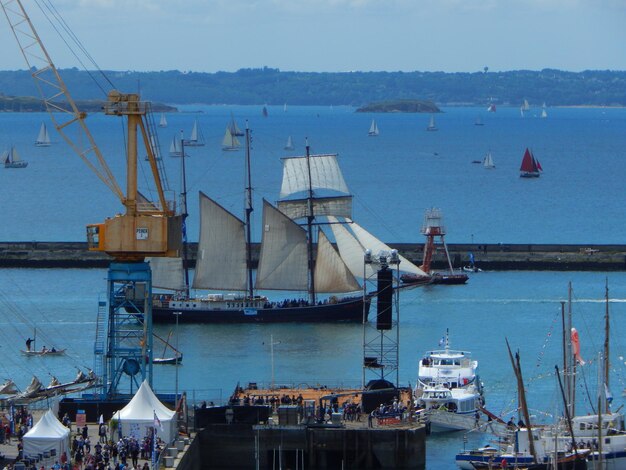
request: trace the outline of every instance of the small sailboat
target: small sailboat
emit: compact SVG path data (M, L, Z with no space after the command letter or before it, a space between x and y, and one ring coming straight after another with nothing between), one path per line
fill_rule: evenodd
M51 143L48 131L46 125L42 122L39 133L35 142L35 146L42 147L46 147L51 145Z
M522 118L525 116L524 112L524 108L522 105L520 108L520 114Z
M528 99L524 99L521 107L523 111L527 111L530 110L530 106L528 101L526 100Z
M268 117L268 111L266 106L264 106L262 110L262 113L263 117Z
M545 101L542 106L541 118L547 118L548 115L547 114Z
M167 121L164 113L161 113L161 115L159 123L159 127L162 128L166 128L167 126Z
M541 165L528 148L526 148L521 165L520 170L520 177L528 178L533 177L540 177L540 171L543 171Z
M4 164L5 168L23 168L27 167L28 163L27 161L21 159L17 151L14 146L10 146L12 147L4 153L2 157Z
M229 128L226 129L222 143L222 151L236 151L240 149L240 144L236 136L231 133Z
M474 124L476 126L483 126L484 124L480 115L478 115Z
M284 150L294 150L295 148L293 144L292 138L293 137L289 136L285 145Z
M185 140L185 145L190 146L204 146L205 144L203 135L201 131L198 126L198 122L196 118L193 126L189 140Z
M378 136L379 134L379 132L376 121L374 120L373 119L368 133L368 136Z
M483 167L487 169L495 169L495 164L492 157L491 152L489 151L484 158L483 163Z
M178 157L182 156L182 149L179 140L176 135L175 135L172 140L171 145L170 143L169 155L172 157Z
M437 131L438 129L436 126L435 122L435 118L434 115L431 114L429 124L426 129L428 131Z

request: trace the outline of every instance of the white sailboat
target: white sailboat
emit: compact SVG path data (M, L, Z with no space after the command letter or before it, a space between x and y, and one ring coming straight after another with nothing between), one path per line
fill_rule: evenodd
M289 136L285 145L284 150L294 150L295 148L293 144L292 138L293 137Z
M547 118L548 115L547 114L545 101L542 106L541 118Z
M164 128L168 127L167 126L167 121L164 113L161 113L160 121L159 123L159 127Z
M435 118L434 115L431 114L429 124L426 129L428 131L437 131L438 129L436 126L435 122Z
M185 140L185 145L194 147L197 146L204 146L205 144L203 134L198 126L198 122L196 118L193 126L189 140Z
M232 134L229 128L226 129L222 143L222 151L236 151L240 149L240 144L236 136Z
M28 166L28 162L21 159L17 151L14 146L10 146L12 147L4 153L2 157L4 164L5 168L24 168Z
M181 144L178 139L176 135L175 134L171 142L169 150L169 155L172 157L178 157L182 156L182 151Z
M526 100L528 99L524 99L521 107L523 111L527 111L530 110L530 106L528 101Z
M234 116L231 112L231 118L230 122L228 126L232 135L235 136L243 136L245 135L243 131L239 128L234 118Z
M483 167L487 169L495 169L495 164L493 160L491 152L489 151L484 158L483 163Z
M42 147L46 147L51 145L51 143L48 131L46 125L42 122L39 133L35 142L35 146Z
M374 120L373 119L368 133L369 136L378 136L379 134L379 132L376 121Z

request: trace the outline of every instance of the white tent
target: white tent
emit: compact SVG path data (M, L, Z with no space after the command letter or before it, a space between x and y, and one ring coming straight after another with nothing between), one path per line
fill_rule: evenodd
M57 457L63 452L70 452L70 430L59 421L50 408L41 418L23 437L23 452L25 457L33 457L55 449Z
M177 435L175 410L174 412L160 402L146 381L144 381L130 402L121 410L115 413L113 418L117 419L123 436L132 436L140 440L144 437L151 434L152 430L155 426L155 414L160 424L156 422L156 430L157 436L167 443L173 442Z

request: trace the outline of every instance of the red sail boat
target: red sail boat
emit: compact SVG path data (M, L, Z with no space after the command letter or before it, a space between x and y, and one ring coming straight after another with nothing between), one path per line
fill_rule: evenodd
M541 166L538 160L534 156L531 151L527 148L524 154L520 169L520 177L540 177L540 171L543 171Z

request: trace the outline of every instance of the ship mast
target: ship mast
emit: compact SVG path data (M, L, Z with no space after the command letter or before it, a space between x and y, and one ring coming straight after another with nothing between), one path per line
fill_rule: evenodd
M189 300L190 293L189 270L188 247L186 224L186 220L188 216L187 201L186 167L185 164L185 141L181 130L181 180L181 206L182 228L182 255L184 275L184 286L185 298Z
M312 305L314 305L316 301L315 294L315 285L313 271L314 273L313 246L313 232L312 228L315 217L313 209L313 192L311 175L310 152L310 148L307 138L306 143L306 155L309 187L308 192L308 204L307 227L307 245L308 261L309 283L309 300Z
M609 334L610 330L609 315L609 298L608 279L607 277L605 287L605 329L604 352L604 384L607 391L609 388ZM609 405L609 401L605 399L606 412L609 413L610 412ZM604 392L600 391L599 393L601 394Z
M247 120L245 133L246 141L246 160L245 165L246 177L245 200L246 198L245 215L246 237L246 256L247 278L247 289L248 297L252 299L254 294L252 266L251 239L251 215L253 211L252 189L251 176L250 141L251 143L250 131Z

